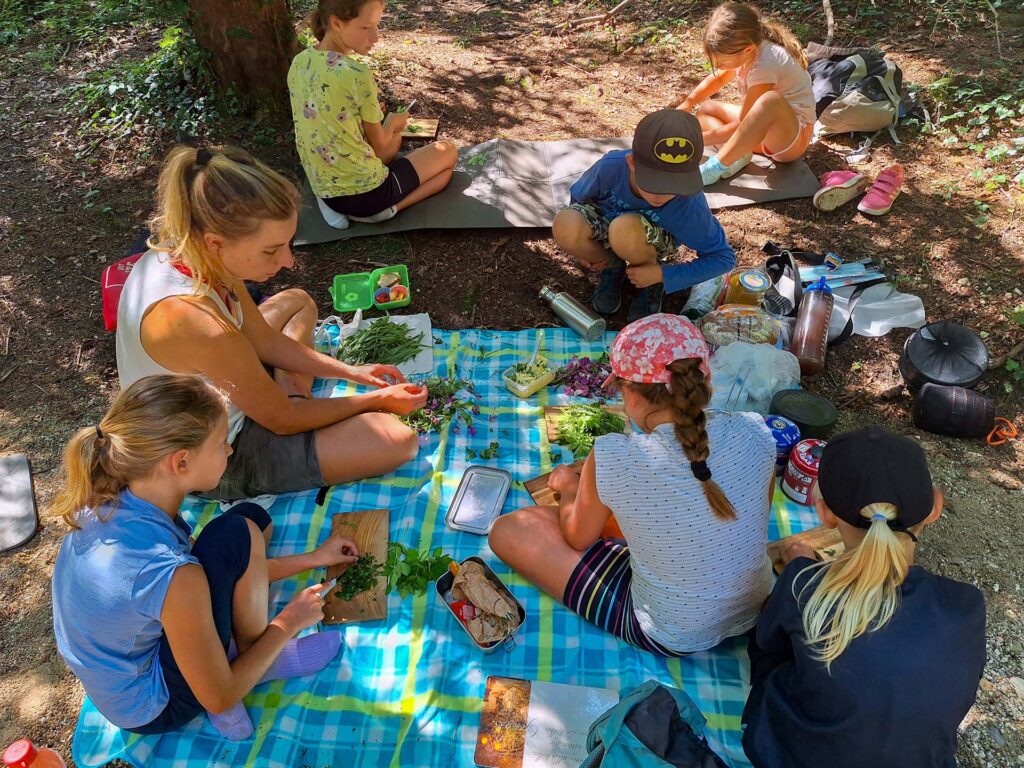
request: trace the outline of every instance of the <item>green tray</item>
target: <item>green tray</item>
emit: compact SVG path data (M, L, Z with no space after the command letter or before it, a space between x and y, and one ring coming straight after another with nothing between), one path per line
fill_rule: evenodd
M373 308L385 310L395 309L407 306L412 302L407 265L395 265L377 269L372 272L350 273L335 276L329 292L336 312L351 312ZM406 288L409 294L406 298L395 301L377 303L374 298L380 276L389 271L400 275L400 284Z

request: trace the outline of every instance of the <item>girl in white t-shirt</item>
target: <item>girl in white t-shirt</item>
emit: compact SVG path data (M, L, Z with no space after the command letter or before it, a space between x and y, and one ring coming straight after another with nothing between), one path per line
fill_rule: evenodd
M598 438L580 473L565 465L555 468L548 486L560 495L559 506L531 506L498 518L489 536L493 553L531 582L598 627L643 650L669 657L702 651L752 628L771 585L771 569L766 549L771 490L774 486L774 441L758 413L723 413L709 419L704 410L709 400L707 346L699 331L686 319L672 314L654 314L630 324L617 337L610 352L611 382L622 392L625 410L636 427L630 435L608 434ZM604 538L613 515L623 538Z
M709 185L738 173L750 160L754 152L766 155L777 162L791 162L803 156L811 142L816 115L811 81L801 44L790 30L780 23L763 18L756 9L743 3L725 2L712 12L704 31L703 46L714 70L676 106L683 111L695 110L702 127L705 145L718 145L718 153L700 165L704 184ZM737 81L744 102L737 104L709 99L733 80Z

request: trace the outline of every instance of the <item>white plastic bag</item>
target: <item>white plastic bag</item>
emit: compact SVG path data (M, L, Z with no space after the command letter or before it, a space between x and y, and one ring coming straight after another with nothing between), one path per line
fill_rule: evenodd
M799 387L800 367L797 358L791 353L768 344L753 344L745 342L734 342L717 350L710 361L712 396L710 405L712 409L727 411L751 411L767 415L772 397L778 390Z
M353 334L358 330L362 317L362 310L357 310L351 323L343 323L337 315L331 315L325 318L318 324L314 333L314 350L336 358L343 339Z

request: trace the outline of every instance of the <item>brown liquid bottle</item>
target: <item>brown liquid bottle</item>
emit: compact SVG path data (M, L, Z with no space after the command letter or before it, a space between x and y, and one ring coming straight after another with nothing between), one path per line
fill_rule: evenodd
M789 351L798 358L802 375L819 375L825 367L829 327L834 301L831 289L822 276L817 283L805 289L801 299Z

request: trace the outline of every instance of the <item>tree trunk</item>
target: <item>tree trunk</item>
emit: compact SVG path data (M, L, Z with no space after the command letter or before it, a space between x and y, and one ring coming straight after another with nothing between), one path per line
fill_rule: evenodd
M230 88L249 110L261 106L277 114L288 111L287 72L292 58L297 51L297 42L287 0L187 0L192 12L192 24L197 44L211 54L211 66L221 85L226 89Z

